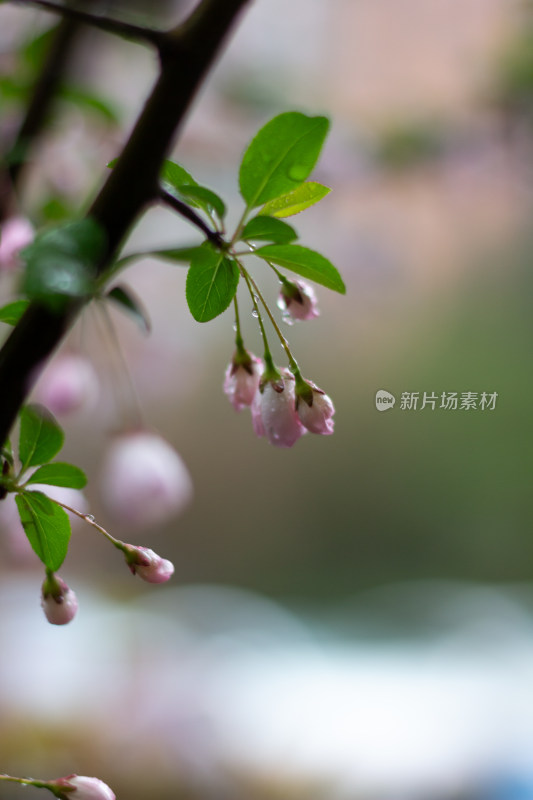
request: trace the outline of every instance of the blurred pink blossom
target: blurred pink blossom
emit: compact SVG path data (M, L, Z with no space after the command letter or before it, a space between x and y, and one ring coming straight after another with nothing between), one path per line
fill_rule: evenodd
M112 442L103 461L100 480L102 499L109 514L117 521L140 527L148 527L163 523L181 512L191 500L193 491L191 477L185 464L176 451L161 436L145 431L118 435Z
M145 581L156 584L165 582L170 579L174 572L174 565L168 560L162 558L151 549L140 546L136 546L128 545L128 552L126 559L131 571Z
M278 300L278 307L283 310L286 315L294 320L309 320L319 316L319 312L315 292L312 286L303 281L297 280L283 285Z
M56 576L45 578L42 588L41 604L47 619L51 624L58 625L63 625L68 623L73 619L77 612L78 608L78 602L75 594L62 579Z
M34 399L46 407L56 416L62 416L79 410L83 408L88 409L95 406L99 395L99 380L91 361L78 353L62 353L48 363L38 380L34 392Z
M306 432L296 412L295 403L295 382L293 376L286 370L282 370L283 377L280 382L267 381L262 390L257 391L251 407L253 428L257 436L265 436L272 445L279 447L290 448Z
M334 422L332 417L335 412L334 404L329 397L311 381L306 382L312 388L311 403L309 404L303 395L297 398L297 413L301 422L307 430L316 434L329 435L333 434L334 430Z
M250 359L246 363L239 361L239 355L236 353L226 370L224 382L224 392L229 399L236 411L240 411L246 406L251 406L255 394L258 388L263 367L261 359L252 354L248 354Z
M21 216L19 217L12 217L5 220L0 227L0 271L10 272L17 268L20 263L18 253L34 239L34 229L30 222L27 218Z
M75 800L116 800L116 796L109 786L99 779L94 777L79 776L74 774L53 782L57 785L65 788L64 798L75 798Z

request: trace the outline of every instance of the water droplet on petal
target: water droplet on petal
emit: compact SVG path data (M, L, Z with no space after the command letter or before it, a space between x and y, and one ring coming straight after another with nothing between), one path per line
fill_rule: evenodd
M295 320L291 315L287 313L282 315L282 319L285 324L289 326L293 326L295 324Z

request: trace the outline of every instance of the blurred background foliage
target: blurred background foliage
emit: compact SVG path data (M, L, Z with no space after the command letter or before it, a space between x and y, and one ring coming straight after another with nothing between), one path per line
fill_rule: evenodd
M304 373L332 396L337 409L334 437L304 437L291 451L277 451L254 437L248 413L236 415L221 391L222 376L233 349L230 312L203 328L190 317L184 301L185 270L148 260L133 266L127 277L150 311L155 331L148 340L127 320L115 319L148 422L172 442L188 463L195 483L196 501L181 519L138 539L175 562L178 587L215 584L269 597L329 626L363 609L378 588L418 580L414 615L438 613L442 600L432 580L499 585L532 581L533 561L531 526L532 271L531 206L532 167L533 15L531 4L492 0L465 0L460 5L442 0L292 0L256 0L194 106L173 157L228 199L235 222L241 213L235 176L241 153L256 129L273 114L288 109L329 114L334 124L315 178L334 189L324 203L293 219L305 244L329 256L347 280L346 298L320 293L321 318L286 329ZM105 176L107 162L117 154L156 70L150 53L93 31L83 31L47 134L35 149L24 183L24 207L38 224L83 209ZM0 140L9 141L46 42L50 17L7 5L0 11ZM65 457L89 471L91 510L106 524L98 498L98 469L107 434L120 425L107 346L90 311L65 344L89 354L99 366L106 392L96 415L68 420ZM136 797L136 783L109 764L109 737L98 735L86 761L87 734L50 733L50 722L12 723L17 714L0 695L5 711L1 748L16 773L35 761L64 770L73 753L77 772L91 770L98 750L128 797ZM278 774L238 767L238 781L227 764L215 790L172 781L172 761L151 755L163 785L152 787L150 796L217 797L333 797L336 790L310 778L292 784ZM90 530L78 533L63 571L122 603L153 604L152 591L133 581ZM495 411L400 410L401 392L498 392ZM164 210L151 210L134 231L124 250L195 242L194 231ZM458 786L409 783L405 796L521 797L501 778L485 790L482 778ZM109 13L168 21L191 3L106 3ZM0 570L8 588L29 569L36 597L39 568L17 562L6 547ZM386 603L387 630L409 630L404 601ZM376 390L387 389L397 397L396 407L384 414L375 410ZM261 351L247 300L246 346ZM138 648L132 645L136 675L151 674ZM257 272L268 296L275 302L276 288ZM166 616L180 617L169 590ZM9 296L11 282L3 276L0 291ZM37 617L40 610L29 602L24 613ZM133 705L142 683L129 688Z

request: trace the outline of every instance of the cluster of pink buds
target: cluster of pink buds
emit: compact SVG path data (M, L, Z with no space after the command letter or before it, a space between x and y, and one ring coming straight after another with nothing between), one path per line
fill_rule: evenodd
M333 415L335 410L331 399L320 389L313 384L300 378L296 380L287 369L283 369L279 379L269 378L262 382L252 404L252 423L257 436L264 437L275 446L289 448L303 435L308 432L324 435L332 435L334 428Z
M274 365L268 351L265 352L265 367L261 359L245 350L238 333L237 349L225 372L224 391L237 412L246 406L251 407L252 425L257 436L264 437L274 446L286 448L292 447L301 436L308 432L329 436L334 430L334 406L329 396L312 382L302 378L294 361L292 374L287 368L279 371ZM292 320L309 320L318 316L316 297L313 288L302 281L290 281L283 279L278 304Z
M68 624L73 619L77 612L78 608L78 602L75 594L62 579L50 572L45 579L42 586L41 602L46 618L51 624L58 625Z
M116 800L115 794L108 785L101 780L95 777L80 776L73 774L50 782L59 790L61 798L76 800Z

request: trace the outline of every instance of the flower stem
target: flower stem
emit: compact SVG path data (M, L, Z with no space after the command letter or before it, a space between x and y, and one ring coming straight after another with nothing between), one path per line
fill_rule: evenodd
M240 270L246 283L251 296L255 314L253 315L257 318L264 344L264 360L268 370L275 372L277 371L275 367L268 343L263 321L257 302L257 296L252 287L255 285L251 277L247 271L239 261L237 261Z
M296 360L292 354L288 341L283 334L259 288L253 278L248 275L249 280L253 289L252 293L260 299L279 338L282 346L285 351L289 361L289 366L291 371L297 380L301 377L300 369Z
M103 534L115 547L125 553L125 543L112 536L107 530L97 523L92 515L81 512L60 501L54 499L53 502L62 507L62 508L80 518Z
M37 788L45 788L58 796L57 792L59 788L52 782L42 781L30 778L23 778L12 776L2 773L0 773L0 780L3 781L17 783L24 786L33 786Z

